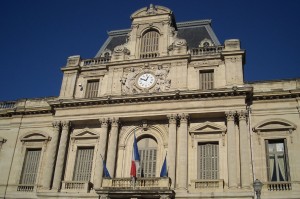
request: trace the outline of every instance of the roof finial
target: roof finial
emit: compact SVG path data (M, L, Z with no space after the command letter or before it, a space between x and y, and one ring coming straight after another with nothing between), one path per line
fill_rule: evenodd
M150 4L149 9L147 11L148 14L154 14L155 12L155 6L152 4Z

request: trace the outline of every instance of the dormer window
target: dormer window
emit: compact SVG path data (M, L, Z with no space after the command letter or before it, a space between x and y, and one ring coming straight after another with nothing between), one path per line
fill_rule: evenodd
M157 31L152 29L144 33L141 40L141 58L151 58L158 57L159 45L159 36L160 36L158 32Z

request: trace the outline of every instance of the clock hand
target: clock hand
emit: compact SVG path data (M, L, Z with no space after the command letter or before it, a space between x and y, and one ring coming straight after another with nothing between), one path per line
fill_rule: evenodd
M140 78L141 80L146 81L148 80L146 79L144 79Z

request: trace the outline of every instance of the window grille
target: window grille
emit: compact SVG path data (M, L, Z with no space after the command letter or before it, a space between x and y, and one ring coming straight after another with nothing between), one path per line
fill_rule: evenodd
M89 80L88 82L87 80L87 85L85 94L85 98L90 98L97 97L98 93L99 85L99 80Z
M142 36L141 43L141 57L144 58L149 58L156 57L158 56L159 46L159 34L157 31L153 30L147 32Z
M92 147L88 148L78 148L76 158L74 173L73 178L74 181L90 181L92 169L93 162L94 148Z
M286 144L286 140L281 140L266 140L266 144L267 150L266 148L267 154L267 159L268 177L269 181L288 181L289 179L289 172L287 153Z
M38 170L41 153L41 149L28 149L26 152L25 158L23 166L21 180L20 179L20 184L34 185L35 183Z
M219 147L218 143L204 143L198 145L198 179L218 179L219 177Z
M213 89L214 81L214 73L211 69L210 71L200 71L200 89L205 90Z

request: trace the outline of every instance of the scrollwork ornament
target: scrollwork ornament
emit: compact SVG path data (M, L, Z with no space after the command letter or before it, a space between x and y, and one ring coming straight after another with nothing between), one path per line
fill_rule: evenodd
M180 121L180 123L187 123L189 118L189 115L185 113L183 113L179 115Z
M68 130L70 126L71 122L70 124L70 121L64 121L62 122L61 123L63 131L64 130Z
M55 121L51 123L53 124L52 125L54 129L58 130L60 127L60 123L61 125L60 121Z
M236 115L236 111L229 111L225 113L227 121L234 121L235 115Z
M246 111L242 110L243 111L238 112L239 120L247 120L248 113Z
M99 120L101 124L102 129L103 128L107 128L108 126L108 122L109 122L108 118L102 118Z
M115 127L118 127L119 123L119 118L118 117L115 117L111 118L111 125Z
M169 114L171 115L167 115L167 116L169 120L169 124L176 124L177 120L177 115L175 114Z

